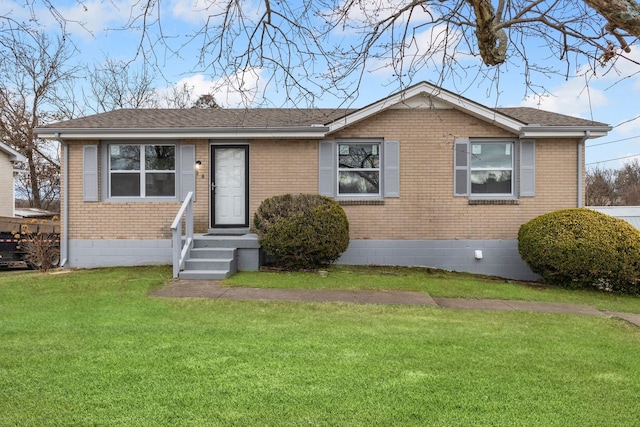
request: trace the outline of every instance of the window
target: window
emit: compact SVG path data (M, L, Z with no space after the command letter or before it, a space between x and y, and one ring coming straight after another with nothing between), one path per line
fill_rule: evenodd
M490 198L508 198L535 197L536 192L535 165L535 141L526 139L475 139L459 138L454 141L454 195L463 197Z
M356 198L360 200L388 198L400 198L400 141L384 140L380 138L367 139L348 139L319 141L318 164L318 193L325 196L343 199Z
M471 195L509 195L513 194L513 154L514 148L512 142L481 143L471 142L470 171Z
M380 143L338 143L338 195L380 195Z
M118 144L111 144L109 148L109 185L110 197L176 197L176 145Z

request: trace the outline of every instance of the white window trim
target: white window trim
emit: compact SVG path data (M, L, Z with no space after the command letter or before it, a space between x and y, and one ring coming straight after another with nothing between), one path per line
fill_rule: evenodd
M469 149L467 165L468 170L467 174L468 196L469 199L512 199L517 198L517 194L516 190L517 186L517 174L516 165L517 147L518 145L514 139L488 138L470 138L469 143ZM473 168L472 165L473 152L472 144L506 144L511 144L511 168ZM472 172L475 171L481 171L484 170L511 170L511 189L510 193L473 193Z
M366 139L354 138L352 139L339 139L335 141L335 175L335 193L337 199L360 199L364 198L375 199L381 199L383 194L383 178L384 144L382 139ZM340 145L347 145L355 145L376 144L378 147L378 168L340 168ZM340 193L340 172L344 172L347 171L374 171L378 172L379 180L378 189L378 193Z
M166 202L179 201L180 197L180 174L178 170L180 163L180 143L174 140L160 141L122 140L124 141L100 141L102 164L104 166L102 175L103 201L114 202ZM141 174L140 186L141 184L140 196L111 196L111 173L116 171L110 171L110 147L114 145L138 145L142 147L147 146L154 146L158 145L171 146L175 146L175 162L173 171L156 171L159 172L174 172L174 196L157 196L145 197L145 186L144 173L148 172L152 173L155 171L144 171L144 169L133 171L120 171L121 173L132 172L136 172ZM140 162L144 162L144 157L142 157Z

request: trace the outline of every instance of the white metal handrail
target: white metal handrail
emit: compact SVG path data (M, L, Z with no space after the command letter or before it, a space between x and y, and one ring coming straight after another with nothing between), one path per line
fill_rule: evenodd
M177 278L184 265L187 256L193 245L193 205L194 201L193 192L189 192L186 197L171 226L173 246L173 278ZM182 222L183 216L185 219L185 234L183 243L182 226Z

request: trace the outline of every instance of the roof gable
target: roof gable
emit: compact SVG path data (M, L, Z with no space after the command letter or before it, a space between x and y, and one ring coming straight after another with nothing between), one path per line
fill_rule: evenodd
M497 108L493 109L426 82L422 82L395 94L371 104L336 120L328 125L332 133L352 124L370 117L384 110L399 108L415 108L456 109L523 137L536 136L581 137L589 133L591 137L604 136L612 128L606 124L532 108L525 107Z

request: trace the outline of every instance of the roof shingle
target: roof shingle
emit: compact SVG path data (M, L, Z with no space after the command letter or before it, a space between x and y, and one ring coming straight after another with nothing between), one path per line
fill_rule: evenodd
M553 126L563 127L570 126L607 126L606 124L585 119L547 111L529 107L511 107L509 108L496 108L497 111L522 122L528 125Z
M257 108L255 109L122 109L51 124L41 127L45 129L49 128L62 129L163 129L180 128L195 129L218 128L276 128L305 127L315 125L325 125L358 110L354 109L291 109ZM593 126L606 126L606 124L575 117L527 107L513 107L509 108L496 108L496 111L528 125L568 127Z
M255 109L123 109L46 125L41 128L70 129L154 129L187 128L191 129L206 128L255 128L302 127L327 124L346 115L355 110L349 109L284 109L259 108Z

